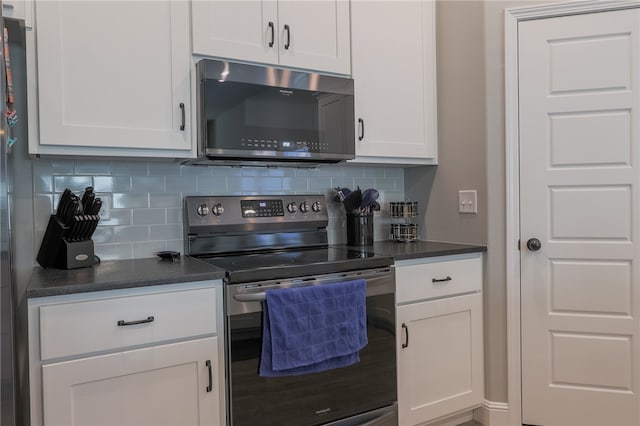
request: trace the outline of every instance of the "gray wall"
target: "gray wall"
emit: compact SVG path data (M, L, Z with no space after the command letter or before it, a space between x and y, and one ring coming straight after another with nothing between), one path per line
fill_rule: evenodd
M439 165L433 168L407 169L405 176L406 197L425 203L422 225L422 236L434 240L444 240L487 245L484 298L485 366L485 399L497 402L507 402L506 270L505 211L504 63L504 8L527 6L549 2L538 1L456 0L437 0L437 49ZM478 189L478 215L473 216L457 214L457 190Z

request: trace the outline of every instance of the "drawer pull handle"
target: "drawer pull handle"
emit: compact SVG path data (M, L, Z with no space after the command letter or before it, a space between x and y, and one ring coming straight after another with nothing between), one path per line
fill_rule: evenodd
M146 319L134 321L129 321L119 320L117 323L118 326L126 326L140 324L153 322L155 318L153 317L155 316L150 316L146 318Z
M447 282L452 280L452 277L448 276L446 278L440 279L433 278L432 281L434 283L443 282Z
M207 387L206 388L206 392L211 392L212 390L212 369L211 362L210 360L206 360L205 365L207 366L208 370L208 379L209 383Z
M402 348L407 348L409 343L409 334L407 325L404 322L401 326L405 333L405 341L406 342L402 343Z

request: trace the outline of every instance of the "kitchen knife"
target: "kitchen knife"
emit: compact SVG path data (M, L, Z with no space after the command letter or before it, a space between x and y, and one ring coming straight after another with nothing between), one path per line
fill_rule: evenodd
M95 202L95 195L94 193L90 193L86 198L85 202L83 204L83 213L87 215L91 214L93 203Z
M90 223L91 225L89 230L87 239L90 239L97 228L99 221L100 218L99 215L90 215L91 219Z
M93 194L93 190L94 190L92 186L87 186L89 187L86 187L81 199L82 205L82 206L86 206L87 204L88 197L92 194Z
M69 230L67 236L67 241L72 242L76 240L79 230L79 221L77 220L77 216L71 216L71 221L69 225Z
M70 197L69 207L66 209L65 214L64 224L67 226L71 226L74 222L74 218L78 211L80 200L77 196L72 194Z
M59 199L58 206L56 211L56 215L59 220L64 221L67 216L66 214L70 204L72 192L69 188L65 188Z
M101 198L95 198L90 211L89 214L98 216L102 206L102 202Z

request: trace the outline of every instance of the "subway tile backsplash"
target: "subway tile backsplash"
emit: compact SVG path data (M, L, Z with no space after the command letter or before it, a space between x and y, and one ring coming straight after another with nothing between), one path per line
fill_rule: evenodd
M87 186L93 186L98 196L109 201L111 208L110 219L101 221L93 237L96 254L104 260L152 257L159 250L177 250L183 253L182 204L185 195L238 195L277 194L325 194L328 203L330 243L344 243L346 239L344 211L340 205L332 202L333 194L331 189L337 186L379 189L382 211L375 213L375 240L387 239L390 220L388 214L388 201L404 201L404 169L395 167L367 166L353 164L324 166L313 169L266 168L248 168L185 166L166 161L84 160L35 159L33 168L36 250L38 249L50 214L54 211L62 191L67 187L80 196Z

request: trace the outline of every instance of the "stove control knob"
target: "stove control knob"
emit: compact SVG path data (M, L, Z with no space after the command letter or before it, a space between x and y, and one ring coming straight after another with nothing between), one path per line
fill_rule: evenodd
M219 216L224 213L224 206L223 208L222 204L219 203L213 206L212 207L212 212L215 216Z
M310 210L310 207L309 202L306 201L300 204L300 208L301 212L306 213Z
M209 209L207 205L205 204L200 204L202 205L198 205L196 209L197 214L202 217L206 216L209 213Z
M317 201L312 204L312 210L317 213L321 212L323 208L321 203Z
M294 203L292 202L287 205L287 211L292 214L297 212L298 208L298 206Z

